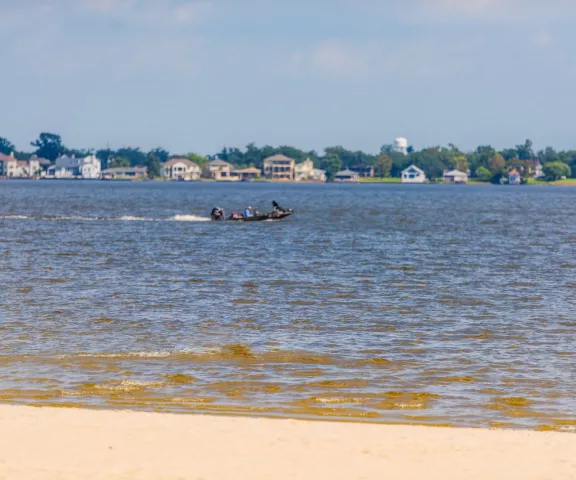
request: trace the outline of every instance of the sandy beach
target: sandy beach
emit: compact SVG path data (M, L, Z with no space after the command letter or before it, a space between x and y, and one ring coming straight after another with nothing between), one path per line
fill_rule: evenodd
M118 479L158 480L192 479L196 480L319 479L481 479L576 479L576 436L570 433L460 429L242 418L2 406L0 410L0 478L12 480L35 479L49 480Z

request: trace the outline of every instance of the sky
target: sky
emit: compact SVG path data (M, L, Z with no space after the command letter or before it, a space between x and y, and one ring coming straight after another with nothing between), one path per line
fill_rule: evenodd
M248 144L292 145L306 150L335 145L375 152L401 135L417 148L453 143L467 152L482 144L502 148L519 144L529 137L537 147L576 148L573 113L576 109L576 6L575 0L166 0L0 0L0 136L10 139L20 150L31 150L30 143L43 131L60 134L69 148L163 147L175 153L215 154L224 146L241 148Z

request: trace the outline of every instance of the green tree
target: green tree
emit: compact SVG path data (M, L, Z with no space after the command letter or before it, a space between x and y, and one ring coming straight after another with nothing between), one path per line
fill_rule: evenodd
M53 162L66 151L66 147L63 145L61 137L58 135L44 132L40 134L38 139L30 144L36 148L35 153L38 157L45 158Z
M485 167L481 166L476 170L476 174L478 178L482 181L489 181L492 176L492 174L490 170Z
M499 172L503 171L506 165L506 161L502 155L498 153L495 153L489 158L488 163L488 167L493 174L499 173Z
M143 166L147 165L147 158L145 154L139 148L129 147L125 147L116 151L116 156L125 158L129 161L131 166Z
M130 161L127 159L123 157L114 157L109 163L109 167L107 168L123 168L130 167Z
M456 169L460 171L465 173L467 172L469 168L469 164L468 160L466 156L462 154L455 157L456 165Z
M0 137L0 153L4 154L5 155L9 155L15 150L15 146L8 140L6 138Z
M148 152L147 156L155 156L161 163L165 163L168 160L170 153L166 150L162 148L158 147L158 148L153 149Z
M531 140L527 139L524 144L516 146L517 156L520 160L525 160L523 161L530 160L535 158L535 154L533 150L533 144Z
M389 177L391 173L392 167L392 159L385 153L381 153L378 157L375 164L377 175L382 178Z
M343 165L342 161L338 155L334 153L329 153L322 158L321 163L321 168L326 171L327 178L332 179L336 173L340 171Z
M112 150L108 148L97 150L95 154L97 158L101 161L103 169L109 168L113 168L112 166L114 159L116 153Z
M162 165L158 157L154 155L149 155L147 158L147 170L148 178L151 179L157 178L161 176Z
M550 162L543 165L543 170L544 174L548 180L557 180L563 177L568 177L571 175L571 171L570 166L562 162Z
M205 157L193 152L186 155L186 158L200 166L202 168L205 166L208 161L209 160Z

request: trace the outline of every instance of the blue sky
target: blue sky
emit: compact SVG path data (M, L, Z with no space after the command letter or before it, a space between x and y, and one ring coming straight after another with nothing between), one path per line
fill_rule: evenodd
M0 83L1 101L0 134L24 150L40 131L60 133L68 147L140 146L145 149L162 146L173 152L215 153L224 145L242 147L252 141L258 144L288 144L311 150L338 143L348 148L375 151L398 136L406 136L416 148L452 142L466 151L484 143L500 148L532 139L537 147L576 148L573 114L576 107L576 3L572 0L292 0L288 3L269 0L0 0Z

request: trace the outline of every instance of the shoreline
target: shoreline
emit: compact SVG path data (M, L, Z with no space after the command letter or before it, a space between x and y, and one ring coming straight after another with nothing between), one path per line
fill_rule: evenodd
M0 420L3 427L0 443L0 477L15 480L38 478L45 480L120 479L198 479L211 480L308 479L375 480L385 478L454 480L459 479L576 479L576 435L567 433L503 430L380 425L367 423L321 422L299 420L171 414L1 405Z

